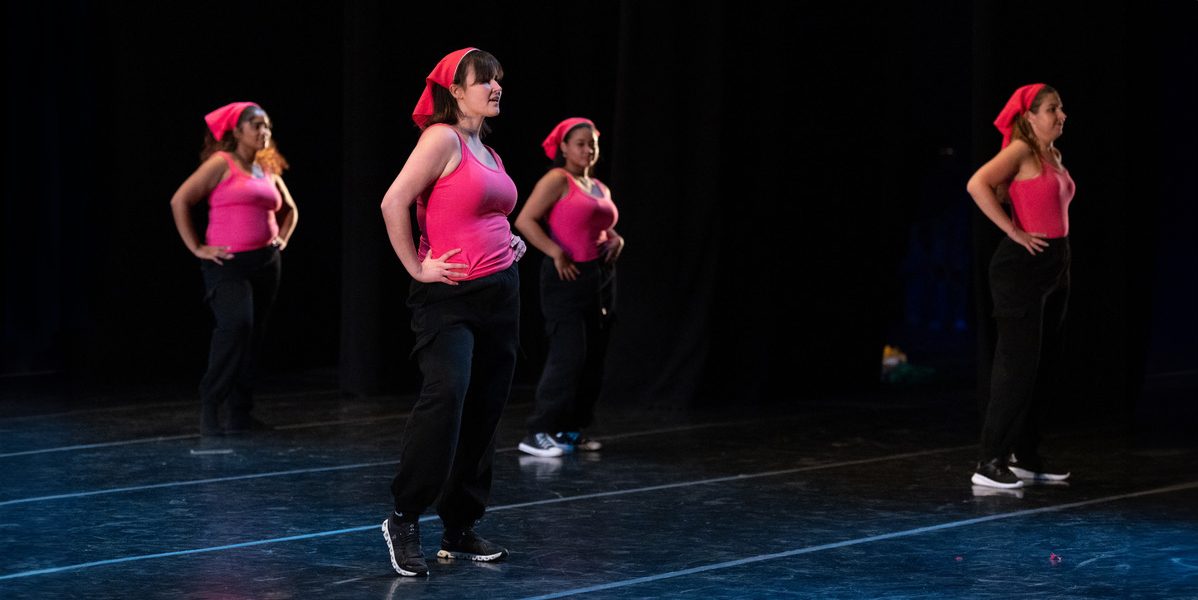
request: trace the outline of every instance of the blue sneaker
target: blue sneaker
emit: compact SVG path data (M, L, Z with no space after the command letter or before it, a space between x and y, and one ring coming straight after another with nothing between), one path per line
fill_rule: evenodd
M572 449L566 452L574 450L585 451L597 451L601 449L602 445L599 441L586 437L581 432L575 431L570 432L559 432L553 436L554 442L560 446L568 446Z

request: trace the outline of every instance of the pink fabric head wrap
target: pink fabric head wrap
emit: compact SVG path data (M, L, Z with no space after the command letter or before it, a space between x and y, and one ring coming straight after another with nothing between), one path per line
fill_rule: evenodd
M1012 95L994 122L995 127L1003 134L1002 149L1009 145L1015 122L1018 116L1029 109L1036 96L1046 84L1040 83L1021 86Z
M204 118L209 128L216 140L220 141L225 133L235 128L242 112L249 107L261 108L255 102L233 102L217 109L207 114Z
M426 79L426 86L412 114L413 120L420 129L424 129L429 119L434 113L433 86L438 85L446 89L452 85L456 73L462 59L470 52L478 49L470 47L454 51L440 60Z
M568 132L573 128L580 125L588 125L598 136L599 132L590 119L576 117L566 119L558 123L542 143L546 155L552 160L556 159L559 147Z

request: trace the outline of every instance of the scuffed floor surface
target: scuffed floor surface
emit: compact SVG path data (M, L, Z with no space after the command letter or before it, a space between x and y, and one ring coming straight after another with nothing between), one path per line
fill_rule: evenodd
M973 488L969 482L976 441L976 422L967 393L909 391L824 399L745 412L720 411L660 412L602 408L592 434L607 444L601 452L554 459L534 458L515 452L529 408L527 390L517 390L499 431L492 505L478 531L511 549L510 560L496 565L436 560L441 524L432 516L423 521L423 540L432 575L423 579L400 578L391 570L379 526L390 507L389 488L411 397L343 398L332 389L293 384L263 390L258 413L278 430L245 436L200 439L195 433L198 407L186 392L114 389L96 396L33 391L25 400L7 396L0 418L0 598L318 598L322 599L541 598L1198 598L1198 450L1187 444L1143 445L1095 426L1060 427L1044 443L1046 454L1075 473L1069 484L1002 492Z

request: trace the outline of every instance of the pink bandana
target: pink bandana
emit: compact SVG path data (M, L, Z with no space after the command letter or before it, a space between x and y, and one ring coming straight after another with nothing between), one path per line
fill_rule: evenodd
M476 48L470 47L461 49L451 53L440 60L426 79L426 86L412 114L413 120L420 129L424 129L434 112L433 85L439 85L447 90L453 84L453 80L461 61L468 53L476 50Z
M249 107L259 107L255 102L233 102L217 109L209 113L205 116L205 120L209 128L216 140L220 141L225 133L235 128L242 112Z
M560 122L550 133L542 143L546 155L552 160L556 159L560 145L568 132L573 128L579 125L588 125L598 135L598 131L589 119L576 117L566 119Z
M1023 86L1017 89L1012 95L994 122L995 127L1003 134L1002 149L1009 145L1015 122L1019 115L1027 111L1037 95L1045 84L1037 83Z

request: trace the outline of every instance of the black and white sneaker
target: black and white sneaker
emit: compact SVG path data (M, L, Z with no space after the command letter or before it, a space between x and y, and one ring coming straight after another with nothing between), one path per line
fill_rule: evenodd
M1042 457L1033 455L1018 461L1016 455L1012 454L1008 463L1009 470L1020 479L1044 482L1057 482L1064 481L1070 477L1071 473L1065 470L1048 466Z
M418 522L400 522L394 512L382 523L381 528L387 543L391 564L398 574L409 577L428 575L428 567L423 556Z
M507 557L508 553L506 549L496 544L492 543L477 535L471 527L461 530L446 529L442 537L441 548L437 554L438 558L463 559L484 562L500 561Z
M518 448L521 452L535 456L544 457L559 457L563 455L564 451L553 439L548 433L536 433L527 436L519 443Z
M571 450L588 451L599 451L602 447L602 443L596 440L587 437L577 430L570 432L560 432L554 435L554 442L561 446L569 446Z
M997 458L984 462L979 462L971 479L972 484L976 485L1002 489L1013 489L1022 487L1024 483Z

